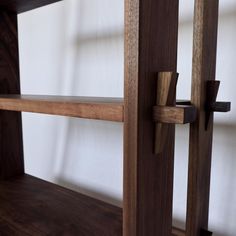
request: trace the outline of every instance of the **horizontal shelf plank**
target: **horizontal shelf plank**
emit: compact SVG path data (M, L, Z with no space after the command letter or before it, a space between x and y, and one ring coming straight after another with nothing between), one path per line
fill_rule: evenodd
M93 198L83 195L29 175L25 174L8 180L0 181L0 232L6 235L23 235L27 236L34 235L40 236L49 235L68 235L75 236L79 235L84 236L104 235L122 236L122 209ZM174 227L172 231L172 236L185 236L184 231Z
M0 95L0 110L16 111L31 112L49 114L91 119L104 120L120 122L123 122L123 99L115 98L107 98L85 97L54 96L26 95Z
M62 1L60 0L0 0L0 8L9 11L18 13L22 13L31 10L57 2Z
M28 175L24 175L5 181L0 181L0 232L6 235L76 235L86 236L99 235L105 235L122 236L122 209L103 202L66 189Z

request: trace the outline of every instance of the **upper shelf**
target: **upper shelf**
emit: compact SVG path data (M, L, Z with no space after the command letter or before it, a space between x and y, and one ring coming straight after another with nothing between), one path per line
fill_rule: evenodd
M20 13L31 10L37 8L47 5L57 2L62 1L60 0L0 0L0 8L3 9L14 12Z
M49 114L91 119L104 120L120 122L123 122L123 99L115 98L106 98L84 97L55 96L23 95L0 95L0 110L17 111L31 112Z

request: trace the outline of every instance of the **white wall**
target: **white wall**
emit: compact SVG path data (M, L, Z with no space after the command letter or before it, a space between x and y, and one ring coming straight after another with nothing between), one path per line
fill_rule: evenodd
M123 0L66 0L59 3L19 15L21 82L22 93L29 94L44 94L123 97L123 13L124 7ZM25 113L23 117L25 162L27 172L37 176L118 205L122 205L122 184L123 128L122 124L109 122L84 120ZM234 236L236 231L235 219L236 215L236 183L235 179L236 161L234 157L236 152L236 114L232 103L233 111L229 114L217 114L215 127L210 211L210 228L219 236ZM235 63L236 43L236 4L234 0L224 0L221 4L221 13L219 31L219 41L217 78L222 81L218 99L234 101L234 77L236 68ZM192 21L193 1L181 0L181 18L179 40L179 56L178 69L180 76L178 87L178 98L190 98L192 44ZM175 225L183 225L185 217L187 174L188 136L188 126L177 127L176 144L176 154L174 210Z

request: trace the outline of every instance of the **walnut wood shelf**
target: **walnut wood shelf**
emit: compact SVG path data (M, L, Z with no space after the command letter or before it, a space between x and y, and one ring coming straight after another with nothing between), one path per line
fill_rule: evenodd
M0 8L5 10L13 12L20 13L44 6L57 2L62 1L60 0L0 0Z
M92 236L96 235L113 236L122 236L122 209L120 208L64 188L29 175L25 174L24 175L5 180L0 180L0 200L1 204L0 213L0 231L1 235L21 235L28 236L35 235L39 236L44 235L69 235ZM173 236L180 236L184 235L182 230L173 228Z
M115 98L106 98L84 97L78 97L58 96L18 95L0 95L0 110L19 111L41 113L74 117L90 119L106 120L110 121L123 122L123 99Z
M66 96L25 95L0 95L0 110L29 112L48 114L74 117L87 119L108 120L106 121L124 122L124 100L121 98L108 98L88 97ZM187 109L186 115L189 116L189 111L192 115L193 108L191 105L190 101L185 100L183 101L181 100L176 102L177 105L183 106L184 110ZM191 120L185 118L182 120L177 123L187 123ZM180 113L184 116L184 112L181 113L181 107L179 107ZM185 107L182 105L185 104Z
M31 176L25 174L24 175L0 182L0 200L1 204L0 211L0 235L71 235L90 236L94 235L115 236L122 235L122 210L119 208L103 202L66 189Z

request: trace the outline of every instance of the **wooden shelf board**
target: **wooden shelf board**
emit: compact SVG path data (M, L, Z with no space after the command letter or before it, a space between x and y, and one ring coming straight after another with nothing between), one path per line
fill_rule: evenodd
M91 119L106 120L110 121L123 122L123 118L124 114L123 110L123 99L115 98L106 98L84 97L55 96L25 95L0 95L0 110L32 112L49 114Z
M5 10L14 12L19 13L20 13L44 6L57 2L62 1L60 0L0 0L0 8Z
M0 181L0 232L5 234L3 235L72 235L89 236L100 235L109 236L109 235L116 236L122 236L122 210L119 208L103 202L66 189L31 176L27 175L23 175L6 181Z
M49 235L93 236L97 235L112 236L122 236L122 209L120 208L67 189L26 174L8 180L0 181L0 232L4 235L23 235L27 236L34 235L40 236ZM185 236L184 231L173 227L172 236Z

